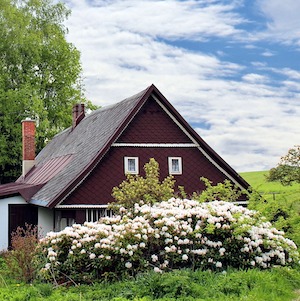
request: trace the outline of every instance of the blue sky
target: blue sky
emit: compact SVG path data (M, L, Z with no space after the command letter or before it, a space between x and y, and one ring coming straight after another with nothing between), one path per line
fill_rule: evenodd
M299 143L300 131L300 64L299 60L300 48L300 2L292 0L202 0L194 1L124 0L120 1L100 0L63 0L73 12L66 23L69 30L68 39L81 53L85 89L87 98L97 105L105 106L117 102L142 90L153 83L197 131L203 139L237 171L267 170L275 166L288 149Z

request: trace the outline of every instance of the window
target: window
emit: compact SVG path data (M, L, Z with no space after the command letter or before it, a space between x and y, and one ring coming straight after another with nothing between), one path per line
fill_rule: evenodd
M168 160L169 170L169 174L173 174L176 175L182 174L182 158L180 157L169 157Z
M138 162L138 157L125 157L124 160L124 166L125 174L137 174L139 173Z
M72 226L75 222L76 213L75 210L56 210L55 213L55 231L60 231L64 229L66 227Z
M97 209L86 209L86 221L89 222L94 222L98 221L101 217L112 217L113 215L113 214L112 210L105 208L101 208Z

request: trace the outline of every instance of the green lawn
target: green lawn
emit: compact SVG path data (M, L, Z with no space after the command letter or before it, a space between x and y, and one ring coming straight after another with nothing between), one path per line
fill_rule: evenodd
M240 173L241 176L251 185L253 189L259 192L266 200L273 199L282 198L292 200L300 200L300 184L294 184L290 186L284 186L278 182L266 182L266 176L268 173L268 171L257 171L255 172L248 172Z

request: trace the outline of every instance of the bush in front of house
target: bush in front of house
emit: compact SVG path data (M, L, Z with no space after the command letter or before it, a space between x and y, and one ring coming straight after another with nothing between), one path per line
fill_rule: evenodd
M172 198L166 201L152 205L135 204L134 210L130 211L120 208L120 214L114 217L106 217L95 223L76 224L59 232L50 232L40 243L39 259L43 266L39 273L42 278L59 283L64 281L85 282L92 282L96 280L122 276L126 274L133 275L143 271L152 270L158 273L182 268L201 269L209 269L215 271L222 271L230 267L246 269L256 267L265 269L278 265L284 266L298 264L299 256L296 245L290 240L284 237L283 232L278 231L255 211L223 201L214 201L207 203L200 203L193 200Z
M38 236L38 230L37 226L26 224L24 228L20 227L13 231L11 237L11 248L3 253L3 257L5 261L9 275L14 279L28 283L34 280L36 275L36 270L34 264L35 251L39 241Z

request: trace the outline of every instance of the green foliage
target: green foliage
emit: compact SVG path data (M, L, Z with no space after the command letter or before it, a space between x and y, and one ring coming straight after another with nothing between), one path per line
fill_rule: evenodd
M207 202L215 200L224 200L230 202L236 202L241 195L242 195L243 191L239 189L236 185L232 184L229 180L224 180L224 182L223 183L219 183L216 185L212 185L212 182L208 179L204 177L201 177L200 180L203 181L206 187L202 192L198 193L194 192L192 196L192 198L201 202Z
M15 232L12 232L12 237L11 242L12 246L12 250L5 252L4 256L7 266L10 272L11 276L17 280L23 281L27 283L31 281L35 278L36 274L36 268L34 265L34 258L36 250L38 243L38 237L37 228L38 227L26 224L25 228L18 227Z
M62 301L93 301L97 300L106 301L150 301L154 300L159 301L169 301L173 300L190 301L198 300L205 301L227 301L231 300L238 301L242 300L246 301L250 301L254 300L259 301L288 301L297 300L295 292L300 286L300 275L298 270L283 268L276 268L270 271L250 270L245 271L237 270L229 270L225 273L214 273L210 271L193 271L185 269L171 272L164 274L159 274L151 272L138 275L136 278L126 278L120 281L111 283L98 283L91 286L83 285L67 288L63 287L59 287L54 290L50 285L37 283L32 285L16 284L1 288L0 293L0 300L13 301Z
M11 181L21 172L21 120L30 117L38 120L37 137L37 151L41 150L47 140L52 138L54 134L71 125L71 111L73 103L84 102L89 107L94 107L82 96L80 53L71 43L67 42L66 37L67 30L63 24L71 12L61 3L52 4L52 0L1 0L0 9L0 130L0 183Z
M160 181L159 166L158 162L155 159L151 158L148 163L145 164L144 169L145 173L145 177L138 175L126 174L126 180L121 183L118 187L114 187L112 194L116 201L116 202L110 205L114 208L116 204L119 207L123 207L127 209L133 209L135 203L140 203L141 201L146 204L152 204L158 201L167 200L174 195L174 190L175 180L171 175L164 179L162 182Z
M255 192L251 195L249 202L249 208L257 210L269 220L271 221L276 228L285 232L287 237L291 239L300 247L300 184L294 183L288 186L283 186L278 182L268 182L265 176L267 172L253 172L241 174L252 186Z
M278 181L283 185L290 185L295 182L300 184L300 146L298 145L293 148L289 149L287 155L283 156L280 161L280 162L276 168L272 168L269 173L267 177L268 181Z

